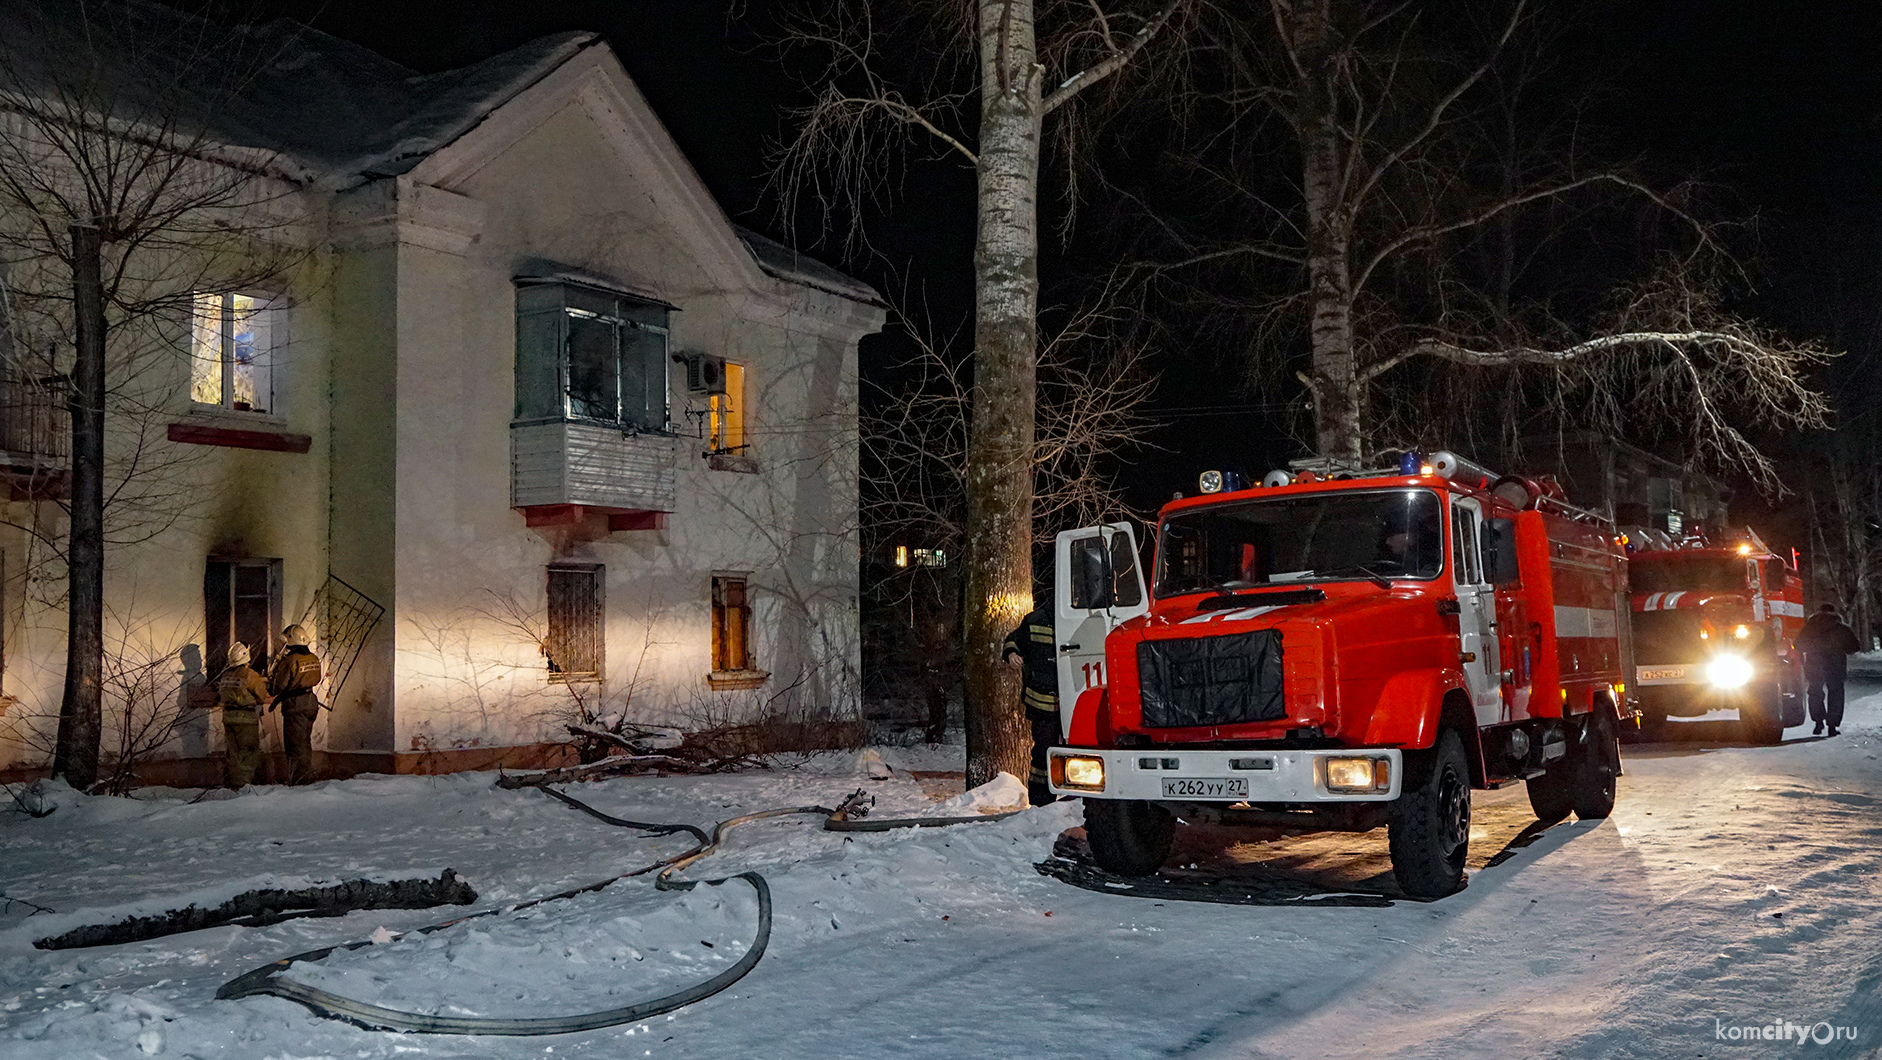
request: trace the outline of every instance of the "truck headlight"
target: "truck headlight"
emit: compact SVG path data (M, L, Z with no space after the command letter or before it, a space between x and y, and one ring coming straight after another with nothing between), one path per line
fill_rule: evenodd
M1051 778L1054 784L1061 787L1097 791L1102 791L1105 785L1104 761L1101 757L1076 755L1054 755L1051 761Z
M1388 791L1390 787L1390 763L1388 759L1365 757L1329 757L1325 760L1326 776L1326 786L1329 791L1356 792Z
M1220 492L1224 489L1224 474L1219 470L1208 470L1200 474L1198 483L1199 491L1206 494Z
M1715 687L1722 689L1734 689L1742 687L1750 682L1754 674L1754 668L1750 661L1741 656L1733 655L1717 655L1709 662L1706 669L1706 676L1709 683Z

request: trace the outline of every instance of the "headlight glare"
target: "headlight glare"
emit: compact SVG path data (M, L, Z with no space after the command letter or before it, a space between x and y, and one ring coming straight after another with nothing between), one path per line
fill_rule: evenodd
M1707 664L1706 675L1709 684L1721 689L1736 689L1748 684L1754 675L1754 669L1750 661L1738 655L1718 655Z

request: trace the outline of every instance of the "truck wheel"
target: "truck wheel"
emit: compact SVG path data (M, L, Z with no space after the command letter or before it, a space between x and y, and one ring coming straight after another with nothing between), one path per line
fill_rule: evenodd
M1543 824L1553 824L1566 818L1574 808L1572 759L1560 759L1541 776L1533 777L1526 781L1527 794L1534 814Z
M1574 758L1571 790L1573 809L1580 820L1600 820L1610 816L1616 801L1618 776L1620 772L1620 753L1615 719L1608 709L1597 703L1579 752Z
M1172 847L1175 821L1172 815L1162 807L1143 800L1086 799L1084 816L1089 846L1097 864L1106 871L1120 876L1139 877L1154 874L1168 858Z
M1774 684L1757 686L1751 694L1747 703L1739 710L1742 733L1747 742L1762 745L1774 745L1781 742L1784 726L1782 693L1780 687Z
M1456 731L1444 730L1430 752L1409 757L1404 789L1392 808L1388 829L1389 845L1396 882L1409 897L1438 898L1458 891L1463 884L1463 869L1467 855L1470 821L1470 776L1462 742Z

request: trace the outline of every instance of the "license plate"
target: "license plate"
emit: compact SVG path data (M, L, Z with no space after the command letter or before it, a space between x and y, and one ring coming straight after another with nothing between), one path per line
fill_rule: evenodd
M1681 680L1686 678L1689 668L1684 666L1677 667L1641 667L1638 671L1638 679L1642 681L1667 680Z
M1163 797L1169 798L1247 798L1249 788L1247 778L1178 778L1166 777L1161 779Z

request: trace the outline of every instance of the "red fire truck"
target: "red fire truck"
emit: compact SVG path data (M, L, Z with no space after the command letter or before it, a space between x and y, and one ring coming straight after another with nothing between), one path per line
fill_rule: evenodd
M1127 877L1153 874L1170 854L1175 819L1344 832L1387 826L1396 880L1410 896L1440 897L1461 887L1470 827L1470 791L1526 780L1532 808L1544 820L1605 817L1612 808L1620 766L1617 732L1628 708L1625 557L1610 524L1567 503L1551 481L1497 476L1448 452L1373 471L1273 473L1256 489L1215 471L1202 476L1202 496L1170 502L1158 516L1151 591L1146 593L1127 523L1069 531L1057 541L1055 607L1061 657L1064 744L1048 752L1052 791L1083 797L1090 849L1101 868Z
M1737 529L1710 537L1695 535L1676 541L1639 536L1629 562L1635 680L1643 730L1650 734L1671 715L1692 716L1724 708L1736 709L1747 738L1757 743L1779 743L1784 728L1805 722L1801 657L1794 644L1805 620L1801 578L1750 529Z

